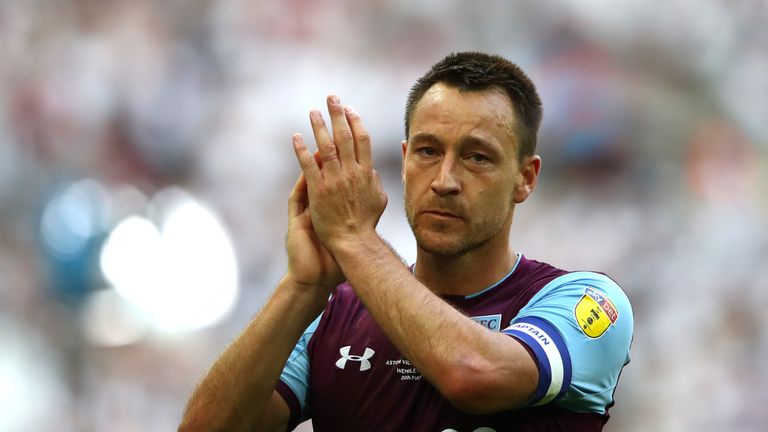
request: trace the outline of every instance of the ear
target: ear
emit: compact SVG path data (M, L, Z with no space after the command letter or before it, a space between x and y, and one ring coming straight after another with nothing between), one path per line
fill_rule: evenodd
M538 177L541 167L541 157L537 155L527 157L522 161L516 178L516 182L513 199L516 204L520 204L527 199L529 195L533 192L536 186Z
M407 140L403 140L401 143L402 153L401 174L402 179L404 182L405 178L405 166L407 147Z

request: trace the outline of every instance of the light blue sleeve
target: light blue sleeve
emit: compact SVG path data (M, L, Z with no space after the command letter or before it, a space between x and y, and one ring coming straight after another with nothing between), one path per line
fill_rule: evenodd
M593 412L604 414L611 403L621 370L629 361L629 351L633 333L633 313L627 296L613 280L601 274L590 272L574 272L554 279L538 292L511 322L504 332L515 337L526 345L533 353L539 369L540 380L536 392L528 404L535 405L554 403L576 412Z
M310 361L307 346L319 323L322 315L320 315L308 326L293 349L280 376L280 380L282 381L291 389L298 400L301 408L301 421L307 420L310 416L310 410L308 398L309 379Z

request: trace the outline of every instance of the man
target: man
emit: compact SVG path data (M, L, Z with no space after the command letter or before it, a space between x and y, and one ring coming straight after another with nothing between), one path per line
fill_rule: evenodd
M509 239L514 210L535 188L542 160L535 153L536 135L541 117L541 104L533 84L517 66L500 57L477 53L458 53L444 58L413 86L406 108L402 171L406 215L418 243L417 262L408 269L374 230L387 202L371 160L370 139L358 114L331 95L327 101L332 129L327 128L320 111L311 111L310 120L318 150L313 156L299 134L293 136L293 145L303 173L289 198L288 271L261 312L215 363L191 397L181 430L289 430L311 417L315 431L500 431L601 430L621 369L628 362L633 320L629 302L617 284L602 274L587 272L570 273L524 257L511 249Z

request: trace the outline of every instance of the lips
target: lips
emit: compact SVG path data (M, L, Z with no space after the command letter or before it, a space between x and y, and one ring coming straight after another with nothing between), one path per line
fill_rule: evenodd
M440 217L445 218L454 218L461 219L462 217L458 214L447 210L441 209L430 209L420 212L423 214Z

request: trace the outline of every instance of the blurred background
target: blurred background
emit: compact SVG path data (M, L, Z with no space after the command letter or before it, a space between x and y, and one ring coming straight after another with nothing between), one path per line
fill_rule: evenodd
M572 0L554 2L520 1L188 0L2 0L0 8L0 322L0 431L174 431L193 386L220 352L258 310L285 269L286 198L299 172L289 141L294 131L309 135L308 110L323 107L325 95L336 93L360 112L373 136L375 162L391 199L379 231L411 263L416 249L401 209L400 158L403 107L409 86L436 61L451 51L482 50L500 54L520 64L538 85L546 110L539 150L545 160L538 192L517 210L512 242L516 252L566 268L603 270L621 283L633 302L636 324L631 364L624 370L606 431L763 431L768 423L768 259L768 7L767 1L683 0L671 2Z

